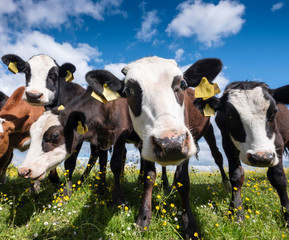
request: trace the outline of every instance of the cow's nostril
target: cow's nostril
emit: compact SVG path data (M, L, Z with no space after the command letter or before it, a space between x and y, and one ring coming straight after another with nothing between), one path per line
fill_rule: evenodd
M21 168L23 169L19 169L18 174L20 176L24 177L25 178L29 178L31 174L32 170L28 168Z
M39 102L41 97L43 96L43 93L36 92L32 92L26 91L25 93L28 101L35 102Z

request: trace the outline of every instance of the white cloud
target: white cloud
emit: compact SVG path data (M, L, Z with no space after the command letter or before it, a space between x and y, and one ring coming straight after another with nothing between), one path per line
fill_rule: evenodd
M136 37L139 40L143 40L141 41L147 42L151 41L153 37L157 34L157 30L158 29L154 28L160 21L160 20L157 15L157 11L155 10L147 12L146 12L143 17L142 16L143 21L141 25L141 29L137 32Z
M0 6L0 13L7 12L9 11L10 15L1 17L7 21L17 23L18 27L26 27L30 28L34 27L41 28L58 28L62 26L62 24L68 24L68 19L72 17L76 18L82 15L90 16L97 20L104 20L104 16L107 14L125 14L117 9L121 4L123 0L102 0L94 3L92 0L64 0L60 1L54 0L45 0L41 1L27 0L23 0L15 1L9 0L6 5L6 1L1 1Z
M90 47L88 44L81 43L74 47L69 43L65 42L61 44L56 42L55 39L50 36L44 34L37 31L15 34L14 44L9 41L3 42L0 45L0 55L11 53L19 55L22 59L27 61L30 57L34 55L43 53L48 55L55 59L59 65L60 65L66 62L70 62L75 65L77 69L74 75L75 79L74 81L80 84L86 84L84 77L87 72L93 68L88 65L88 61L93 60L97 62L101 61L100 57L101 53L95 48ZM0 70L0 84L1 88L0 90L10 95L19 85L25 85L24 75L20 74L13 75L4 68L2 63Z
M220 1L217 5L210 3L205 3L200 0L192 1L188 0L188 1L181 3L177 8L180 12L172 21L168 26L166 30L169 34L175 34L181 37L190 37L195 35L198 41L204 44L209 47L222 44L222 39L231 35L237 34L241 29L242 26L245 21L242 17L245 10L245 6L236 2L228 0L224 0Z
M280 2L279 2L275 4L274 4L271 9L273 13L274 12L276 11L279 10L284 7L284 3Z
M179 62L183 60L184 60L183 53L184 55L184 50L183 49L180 49L176 50L175 54L175 58L173 58L177 61L175 62Z
M113 74L118 78L121 80L125 77L124 76L122 72L120 71L128 64L126 63L110 63L112 64L108 64L104 66L104 69L111 72Z

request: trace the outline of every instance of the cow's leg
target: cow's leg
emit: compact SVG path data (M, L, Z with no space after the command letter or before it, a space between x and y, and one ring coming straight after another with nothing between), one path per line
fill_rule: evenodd
M144 166L144 180L143 178L144 184L144 192L142 200L142 204L140 209L136 223L137 224L143 228L144 227L149 225L152 215L152 190L155 182L156 176L156 172L155 163L143 160L142 159Z
M168 189L169 188L169 184L167 174L166 167L162 167L162 175L161 180L162 178L162 184L164 189Z
M56 168L55 168L51 170L48 176L48 180L49 179L51 183L55 184L59 184L60 183L60 179L57 172Z
M230 180L232 188L232 200L230 204L230 211L237 214L237 220L239 220L243 221L244 219L244 210L242 205L241 190L242 186L244 182L244 171L239 160L237 162L233 159L229 159L229 172Z
M124 200L120 182L121 172L122 171L123 157L125 150L125 144L127 136L127 132L123 132L117 139L116 143L114 145L112 158L111 156L111 164L110 162L112 172L113 172L114 178L114 182L113 201L114 205L118 206L124 204Z
M85 180L88 176L91 171L91 170L94 166L99 155L98 156L99 152L97 151L99 151L97 146L92 144L90 144L91 153L90 156L87 166L84 172L81 177L81 182L85 181Z
M79 144L78 144L72 155L67 159L65 160L64 164L67 176L66 174L66 176L67 182L63 192L64 196L71 196L72 192L72 175L76 165L77 159L77 157L81 148L82 144L82 142Z
M179 193L181 197L182 203L182 208L183 210L182 217L184 225L185 237L185 239L197 239L194 235L198 230L196 221L194 217L191 209L189 196L190 188L190 183L188 171L188 165L189 161L188 159L178 165L175 174L174 181L174 185L176 186Z
M7 177L6 175L7 169L12 160L13 156L13 148L8 148L7 152L6 152L0 160L1 163L0 174L1 172L0 177L0 185L6 183Z
M107 150L99 150L99 158L100 170L99 174L100 180L98 186L98 190L97 192L102 195L105 193L106 187L106 176L107 158Z
M144 161L141 157L140 164L140 172L138 178L138 182L141 183L143 182L144 172Z
M125 148L123 153L122 160L122 166L121 177L121 181L124 182L124 174L126 159L127 149Z
M227 192L231 192L231 185L228 177L224 170L223 165L223 157L218 148L216 143L216 139L214 133L213 127L211 123L210 123L204 135L203 134L204 138L208 144L210 150L215 162L219 168L221 173L222 179L223 184Z
M281 204L283 208L284 214L285 219L287 223L287 227L289 228L289 203L287 191L287 180L284 171L282 162L282 158L279 163L279 164L274 167L270 167L267 172L267 176L272 186L276 189L280 199Z

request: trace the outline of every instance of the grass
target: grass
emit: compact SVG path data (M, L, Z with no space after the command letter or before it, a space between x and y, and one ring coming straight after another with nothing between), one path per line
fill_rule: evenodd
M46 180L42 184L40 192L34 193L29 191L30 182L24 179L19 178L16 173L17 169L13 165L9 168L6 186L0 186L0 239L111 239L182 239L183 233L181 215L182 211L180 199L175 189L164 191L162 188L159 174L153 193L153 217L149 228L142 231L134 224L141 203L142 185L137 182L139 171L134 168L126 168L124 180L122 184L127 205L115 207L112 203L113 177L109 170L107 182L107 191L104 196L99 196L97 192L98 178L98 166L96 166L88 179L83 184L78 181L84 168L79 166L74 176L74 191L70 199L66 198L61 202L62 186L54 186ZM191 200L193 213L197 220L200 231L199 239L225 239L229 240L236 239L289 239L289 234L282 216L278 195L267 180L265 170L247 171L242 193L245 212L245 222L233 222L229 217L228 207L230 199L230 194L226 193L221 183L221 178L219 172L197 172L190 168L191 192ZM64 182L64 174L63 169L59 168L59 174ZM173 173L169 173L169 180L172 184Z

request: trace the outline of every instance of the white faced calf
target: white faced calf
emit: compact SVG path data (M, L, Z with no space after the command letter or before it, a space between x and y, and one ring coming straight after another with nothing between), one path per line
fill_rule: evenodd
M216 122L221 131L223 142L223 146L229 162L229 173L232 186L232 199L231 208L238 208L242 205L241 194L241 190L244 180L244 171L241 165L241 161L246 164L256 167L268 167L267 175L270 182L276 189L279 195L282 206L286 209L284 215L287 222L287 226L289 226L289 201L287 191L287 182L282 163L282 156L284 149L289 146L289 111L286 107L279 103L289 104L289 85L275 89L270 89L266 84L259 82L235 82L228 85L220 99L214 98L205 101L199 100L195 102L196 106L202 111L205 105L208 104L217 110ZM238 216L244 219L243 211L239 211Z
M197 153L197 148L189 128L194 128L194 126L188 126L188 103L184 100L189 98L185 90L189 86L196 87L203 76L212 81L221 70L222 64L220 60L216 59L204 59L197 62L188 69L184 75L174 60L165 59L157 57L148 57L136 61L126 66L122 71L125 75L124 82L102 70L91 71L85 76L90 86L95 85L95 90L102 89L105 83L112 90L117 92L123 97L127 98L131 118L135 130L143 142L143 147L141 155L145 161L144 182L145 180L143 202L137 220L137 224L143 227L148 225L151 219L151 196L156 174L154 161L164 166L169 165L178 165L175 176L175 182L181 183L183 187L178 187L179 193L181 194L183 206L183 216L186 238L195 238L193 233L197 232L197 226L190 207L189 194L188 160L187 159ZM102 97L102 91L96 92Z
M26 81L26 89L23 95L23 99L34 105L40 105L44 106L51 105L58 98L59 90L60 79L63 78L64 79L68 76L72 76L72 73L75 72L75 66L69 63L66 63L61 66L58 65L55 60L48 56L43 54L34 56L30 58L27 62L18 56L13 54L10 54L2 56L2 61L8 66L12 63L15 67L13 71L14 73L18 72L25 73Z

